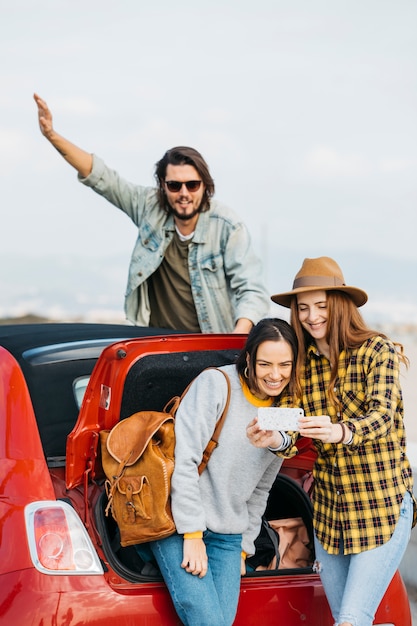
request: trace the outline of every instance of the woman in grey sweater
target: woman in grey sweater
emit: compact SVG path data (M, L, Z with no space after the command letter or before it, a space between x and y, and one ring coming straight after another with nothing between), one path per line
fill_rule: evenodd
M244 558L254 553L254 542L258 534L270 489L283 460L269 451L253 447L246 436L246 427L256 416L259 407L270 406L277 403L282 393L294 396L298 391L298 380L295 369L297 358L297 342L293 331L287 322L279 319L262 319L251 331L236 364L223 367L230 380L231 391L229 408L219 441L204 472L199 477L198 468L204 449L225 406L227 398L227 382L221 371L214 369L204 370L194 381L181 403L176 416L175 470L172 479L172 509L177 531L172 537L150 543L150 547L163 575L178 614L184 624L195 626L230 626L234 621L239 595L240 577L245 571ZM291 454L291 439L283 432L280 450Z

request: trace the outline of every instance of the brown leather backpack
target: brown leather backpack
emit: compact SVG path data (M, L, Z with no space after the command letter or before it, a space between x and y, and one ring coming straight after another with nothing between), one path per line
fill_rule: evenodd
M140 411L119 422L110 430L100 431L102 466L107 478L105 484L108 501L106 509L106 516L110 511L120 530L120 544L126 546L146 542L167 537L175 532L175 524L171 514L170 497L171 478L174 467L174 457L175 439L174 424L175 414L181 400L188 390L189 385L181 397L176 397L169 401L163 411ZM218 442L218 438L228 409L230 398L230 381L224 371L220 370L226 378L228 386L227 402L210 441L205 450L199 468L201 474Z

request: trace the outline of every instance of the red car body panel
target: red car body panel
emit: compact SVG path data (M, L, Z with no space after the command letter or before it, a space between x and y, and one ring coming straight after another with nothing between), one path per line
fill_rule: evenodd
M16 569L21 570L34 567L24 541L26 534L23 512L25 505L35 500L54 499L55 494L39 437L37 433L38 429L28 389L22 371L12 356L0 346L0 553L0 574ZM21 537L23 546L7 539Z
M186 335L182 336L154 337L118 342L104 349L92 373L76 425L67 440L66 467L50 468L46 462L29 391L20 366L8 351L0 346L0 626L74 626L81 624L98 626L123 625L129 626L180 625L163 582L130 582L114 569L106 554L93 512L101 494L99 454L99 431L104 428L111 428L119 419L125 378L132 364L147 355L207 350L241 349L246 336L232 335ZM58 575L42 573L35 568L30 553L24 514L25 506L32 502L65 499L70 502L84 524L95 549L104 566L104 573L97 575ZM329 626L333 623L319 576L313 573L297 572L283 575L243 577L236 625ZM380 606L375 624L393 624L397 626L411 626L410 610L403 581L397 572ZM301 454L285 463L285 473L297 479L311 469L314 458L310 440L299 441Z

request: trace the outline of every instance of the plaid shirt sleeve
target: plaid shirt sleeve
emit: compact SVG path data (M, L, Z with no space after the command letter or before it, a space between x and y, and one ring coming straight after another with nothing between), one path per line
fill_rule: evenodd
M337 555L342 538L345 554L356 553L382 545L390 539L399 517L402 500L406 491L413 492L412 473L406 453L402 395L399 380L399 361L394 347L388 340L377 336L366 341L360 348L340 354L338 379L334 390L340 406L331 405L326 392L330 379L330 364L324 356L318 354L314 345L309 348L304 374L303 407L307 415L329 415L333 422L343 421L353 433L352 445L315 443L318 455L314 470L315 485L313 498L315 531L324 548L330 553Z

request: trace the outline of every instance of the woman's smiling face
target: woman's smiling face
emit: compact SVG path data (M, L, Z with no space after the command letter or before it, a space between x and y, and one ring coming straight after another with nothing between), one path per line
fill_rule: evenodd
M325 342L326 339L328 320L327 295L325 290L317 290L298 294L297 299L298 318L304 329L315 339L316 343Z
M265 341L260 344L257 350L255 366L255 374L256 380L259 390L255 395L261 399L265 399L272 396L278 396L288 384L290 381L294 358L293 352L289 343L283 339L276 341Z

